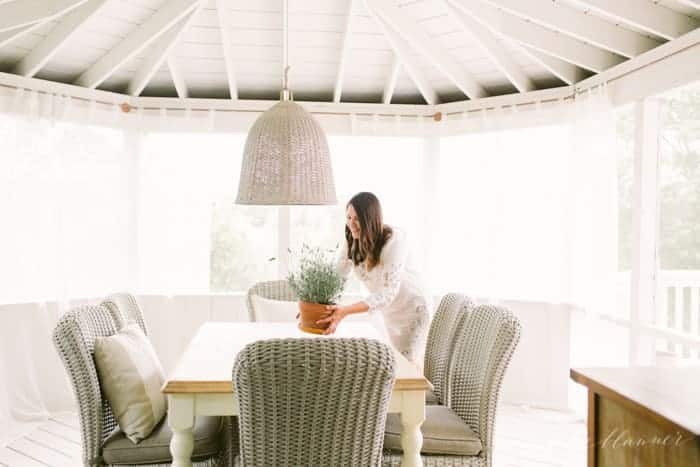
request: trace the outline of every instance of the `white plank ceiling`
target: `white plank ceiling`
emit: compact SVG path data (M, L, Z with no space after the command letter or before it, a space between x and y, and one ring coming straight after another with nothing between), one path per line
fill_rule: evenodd
M284 30L283 0L0 0L0 71L133 95L235 99L278 99L284 62L284 40L287 36L290 85L297 100L337 102L440 103L569 85L700 27L700 0L288 0L288 28Z

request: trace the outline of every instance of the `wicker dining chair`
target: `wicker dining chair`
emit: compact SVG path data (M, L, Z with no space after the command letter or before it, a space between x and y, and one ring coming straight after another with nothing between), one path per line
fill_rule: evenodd
M134 296L128 293L115 293L110 295L101 302L101 305L105 306L111 314L119 329L120 328L132 322L138 323L145 335L148 335L148 330L141 310Z
M247 467L268 466L351 466L356 467L381 465L385 422L395 375L395 362L392 350L386 345L375 340L355 338L308 339L278 339L258 341L248 345L239 353L233 369L233 384L239 401L240 457L236 463Z
M493 431L501 383L506 370L520 337L521 327L519 320L509 311L503 308L490 305L480 305L466 312L455 335L456 341L449 369L449 383L447 390L448 406L426 406L426 419L421 428L423 433L423 448L421 454L425 466L443 467L448 466L491 467L493 456ZM386 448L383 465L387 467L398 467L401 461L400 442L400 420L391 414L387 424ZM462 454L446 453L459 450ZM448 438L454 443L444 443Z
M426 404L447 404L445 393L448 383L448 369L454 346L457 329L466 311L473 306L471 299L464 295L456 293L449 293L442 298L435 314L432 319L428 334L424 362L424 375L432 384L434 389L426 394Z
M170 466L171 462L169 447L171 432L166 420L162 421L151 434L137 445L133 445L118 429L118 425L108 402L103 397L94 360L94 344L97 337L115 335L120 327L114 316L114 311L102 305L85 305L65 313L59 320L54 330L53 341L70 379L77 402L82 445L82 464L87 467L110 465L130 466L143 465ZM195 444L193 454L193 467L221 467L231 465L236 446L231 445L237 438L233 436L229 418L209 417L199 417L195 425ZM108 464L103 455L106 446L128 461ZM142 316L133 315L137 322L143 323ZM141 315L137 307L131 311Z
M250 320L253 321L258 321L258 319L252 299L253 296L258 296L266 299L282 301L297 301L298 299L297 295L291 288L286 280L275 280L273 281L269 281L259 282L250 287L247 292L247 300L246 302Z

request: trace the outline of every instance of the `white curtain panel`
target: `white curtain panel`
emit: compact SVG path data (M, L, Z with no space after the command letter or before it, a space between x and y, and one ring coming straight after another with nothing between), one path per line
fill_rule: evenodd
M209 278L211 212L214 201L233 197L244 135L154 133L146 134L127 130L60 122L38 117L0 113L0 136L3 146L0 156L0 206L3 226L0 230L0 304L31 302L38 300L66 300L77 297L105 295L116 290L136 290L162 293L209 292Z
M617 263L617 194L614 114L604 89L590 95L580 97L559 124L514 130L497 130L442 138L438 171L437 206L437 223L431 227L433 250L429 268L434 292L440 294L453 290L493 299L529 300L567 303L601 313L614 306L614 288ZM499 128L499 122L491 122L490 127Z
M569 155L566 124L528 129L490 132L443 138L438 172L437 221L432 230L431 282L437 294L458 290L470 295L498 299L565 301L564 259L567 239L563 231L566 208L566 166Z
M62 364L51 343L52 332L59 315L68 305L63 306L55 303L33 303L17 305L0 305L0 448L33 427L31 422L43 420L52 414L75 410L74 399Z
M0 136L4 145L0 156L0 209L3 226L0 230L0 279L0 303L15 303L40 300L59 300L102 293L129 286L130 263L133 259L129 251L130 233L128 221L129 198L124 140L122 132L98 127L83 127L71 124L53 123L48 120L0 114Z
M617 308L616 293L618 262L618 204L616 126L615 114L605 87L600 87L591 92L578 96L570 129L571 156L569 162L567 182L566 222L567 252L566 256L568 285L567 295L569 302L582 307L595 314L615 314Z

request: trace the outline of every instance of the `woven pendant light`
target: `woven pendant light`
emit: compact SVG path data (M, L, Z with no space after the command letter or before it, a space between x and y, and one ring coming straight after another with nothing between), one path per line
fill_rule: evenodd
M294 102L288 87L288 0L283 0L283 85L280 101L265 112L256 120L247 137L241 169L237 203L251 205L321 205L336 204L335 186L327 141L324 133L317 121L299 105Z
M324 133L317 121L305 110L291 99L291 94L287 89L285 76L285 87L281 94L281 101L262 114L255 122L248 135L245 146L241 170L237 203L253 205L321 205L336 204L335 186L327 141Z

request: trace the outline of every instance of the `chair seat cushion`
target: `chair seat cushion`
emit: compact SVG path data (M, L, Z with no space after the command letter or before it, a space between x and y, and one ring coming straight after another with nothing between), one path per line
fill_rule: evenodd
M172 432L165 419L155 429L150 436L135 444L126 437L122 431L118 429L107 438L103 445L103 459L106 464L145 464L168 463L172 461L169 445L172 437ZM220 417L197 417L195 421L193 459L198 460L207 459L217 454L221 447L221 436L224 425L224 419Z
M427 405L438 405L439 403L438 399L436 395L433 390L427 390L425 394L425 401Z
M426 406L426 418L421 428L423 439L422 454L433 454L475 456L481 452L482 446L480 439L460 417L450 408L438 405ZM384 443L384 448L393 451L401 451L401 429L400 416L396 414L389 414L387 418Z

